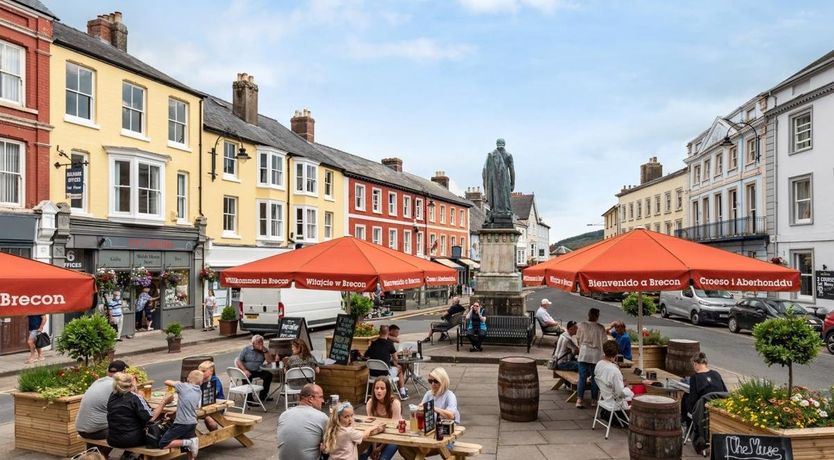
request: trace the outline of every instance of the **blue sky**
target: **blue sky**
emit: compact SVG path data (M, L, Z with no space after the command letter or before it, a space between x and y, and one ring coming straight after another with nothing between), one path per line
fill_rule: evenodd
M667 173L682 167L686 142L708 128L716 116L725 114L832 49L834 2L718 1L713 2L537 0L325 0L145 1L46 0L47 5L67 24L86 31L86 21L100 14L122 10L129 32L128 51L188 85L230 100L232 82L238 72L253 74L259 86L259 110L287 125L295 109L310 108L316 121L316 141L376 160L393 155L402 158L407 171L427 177L442 169L451 177L453 190L462 194L466 187L480 185L482 163L498 137L505 138L516 163L516 191L534 192L540 212L551 227L551 242L590 230L587 223L598 223L623 185L639 183L639 164L656 155Z

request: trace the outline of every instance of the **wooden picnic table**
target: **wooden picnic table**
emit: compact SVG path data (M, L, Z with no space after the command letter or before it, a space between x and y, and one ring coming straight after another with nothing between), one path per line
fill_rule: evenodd
M199 425L196 433L200 444L200 448L221 442L227 439L234 438L245 447L250 447L254 444L246 434L253 426L261 421L263 417L246 414L229 413L225 410L235 405L231 400L217 400L215 404L206 405L198 408L197 413L198 420L202 420L209 416L216 421L220 427L214 431L201 431ZM149 407L154 408L160 404L163 398L156 395L148 400ZM176 413L176 404L169 404L163 409L164 413L172 414Z
M683 398L685 391L679 387L666 387L667 382L680 381L681 377L664 370L657 368L650 368L645 370L641 376L635 374L629 369L622 369L624 377L625 383L629 385L640 384L645 380L650 380L645 376L650 372L655 372L657 375L655 379L651 379L652 382L663 384L664 385L646 385L647 394L666 396L679 401Z
M397 420L381 418L374 418L372 421L368 422L366 417L362 417L362 422L357 421L356 426L358 429L363 430L372 425L376 425L380 422L385 422L385 431L381 433L370 436L366 441L373 443L393 444L401 447L412 448L416 453L415 460L423 460L432 450L437 450L443 459L447 459L454 458L454 454L448 449L448 444L462 435L465 431L465 427L456 423L455 427L455 433L450 436L446 436L441 440L436 440L433 432L426 436L422 432L415 434L409 432L399 433L397 429Z

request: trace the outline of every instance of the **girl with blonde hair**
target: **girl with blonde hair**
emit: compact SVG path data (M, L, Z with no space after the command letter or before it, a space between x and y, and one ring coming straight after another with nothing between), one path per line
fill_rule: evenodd
M358 446L369 437L383 431L385 427L384 423L368 426L363 432L354 427L354 411L352 405L348 402L342 402L331 414L323 437L323 452L329 454L329 460L358 460Z

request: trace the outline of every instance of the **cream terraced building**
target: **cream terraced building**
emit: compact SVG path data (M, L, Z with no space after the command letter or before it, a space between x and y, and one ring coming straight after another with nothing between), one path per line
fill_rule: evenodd
M641 226L653 231L674 236L676 231L686 227L685 197L687 188L687 168L682 168L664 176L656 177L636 186L624 187L620 193L616 195L618 199L618 216L619 222L617 228L618 233L625 233L637 227Z

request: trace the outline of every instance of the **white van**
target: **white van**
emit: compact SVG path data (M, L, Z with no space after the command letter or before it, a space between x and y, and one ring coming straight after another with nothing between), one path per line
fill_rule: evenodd
M337 291L303 289L289 288L280 289L260 288L241 288L239 293L233 293L233 301L236 305L240 317L239 326L241 330L260 334L277 333L281 318L286 317L305 317L309 329L335 325L337 315L343 313L341 293Z
M661 317L667 318L672 315L690 319L693 324L701 324L706 322L715 323L727 323L729 316L730 309L736 302L732 294L723 290L701 290L691 286L682 291L661 291L659 299Z

